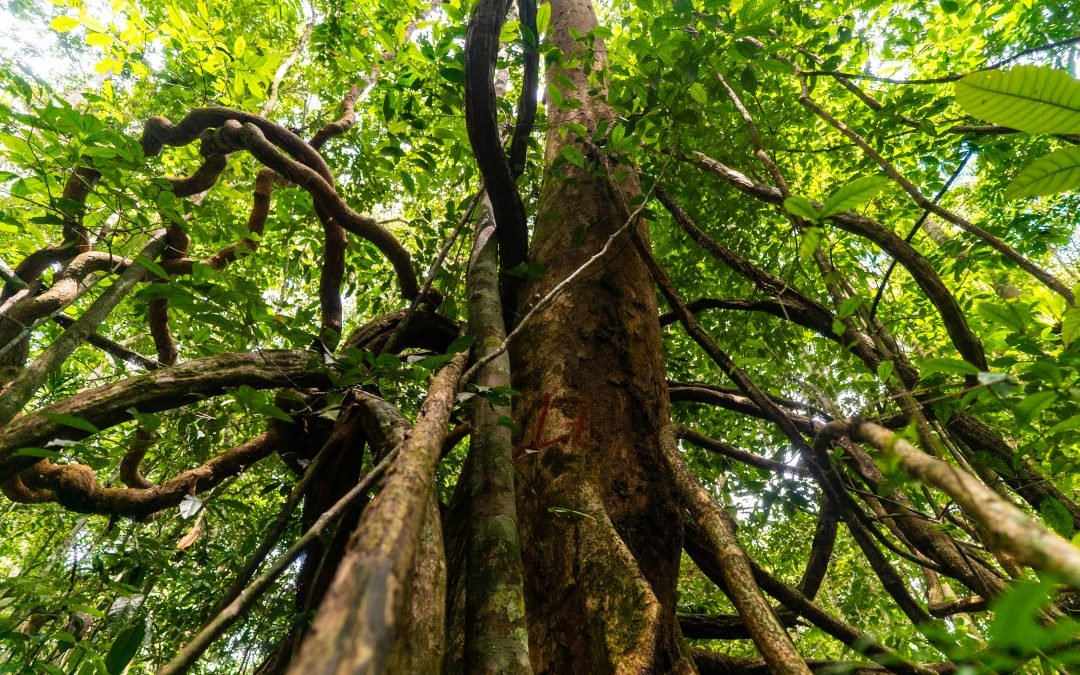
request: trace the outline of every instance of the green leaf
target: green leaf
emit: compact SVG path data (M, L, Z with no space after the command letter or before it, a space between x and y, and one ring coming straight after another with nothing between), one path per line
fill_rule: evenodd
M701 105L705 105L708 101L708 95L704 88L700 82L695 82L688 87L688 92L692 99Z
M1073 521L1070 513L1060 501L1051 497L1047 497L1041 502L1039 510L1040 515L1046 524L1053 530L1063 537L1067 539L1072 537L1074 533Z
M803 230L803 236L800 243L799 252L800 258L804 260L810 260L818 247L823 233L821 227L808 227Z
M455 339L449 346L446 351L446 354L451 355L459 353L466 350L475 342L475 335L465 335Z
M543 36L550 22L551 16L551 6L549 3L545 3L538 6L536 12L536 26L538 35Z
M1044 390L1029 395L1015 407L1013 410L1017 426L1023 427L1028 425L1039 413L1056 401L1059 395L1056 391L1048 390Z
M838 309L838 315L840 319L850 317L860 305L864 303L864 298L859 295L854 295L843 301Z
M921 365L924 373L937 372L952 374L971 375L977 375L980 370L973 365L963 360L948 358L932 358L923 361Z
M100 432L98 428L89 422L80 418L62 414L41 412L40 416L53 422L81 430L92 434Z
M1080 133L1080 81L1064 71L1042 66L1024 65L1006 71L990 70L973 73L957 81L955 89L957 101L968 114L994 123L1032 133L1059 134Z
M53 19L49 26L50 29L59 32L64 33L72 31L80 25L80 23L76 18L65 16L60 16Z
M1062 421L1050 428L1049 433L1050 435L1057 434L1062 432L1080 427L1080 414L1068 418Z
M111 675L118 675L124 671L134 658L143 644L146 634L146 621L141 619L136 621L122 631L117 637L110 648L105 660L107 672Z
M1023 169L1015 176L1006 189L1004 195L1007 200L1061 193L1080 187L1080 145L1052 152L1036 160Z
M585 164L584 157L580 149L573 145L567 145L562 148L561 154L570 163L580 168L584 168Z
M894 371L894 361L889 360L879 362L877 370L878 378L883 381L887 381Z
M981 303L977 308L977 312L984 318L988 320L1002 325L1017 333L1023 333L1027 324L1025 317L1012 305L1003 306L990 303Z
M500 32L500 42L505 43L511 42L519 37L520 33L520 22L516 20L511 21L507 21L503 26Z
M103 33L94 33L89 33L86 38L86 44L90 46L95 46L105 48L111 47L115 39L110 35Z
M805 198L798 196L792 196L785 199L783 203L783 208L793 215L815 222L819 222L820 214L812 202Z
M889 178L885 176L869 176L854 180L833 193L822 206L819 217L823 219L844 211L849 211L869 201L889 183Z
M496 423L511 430L515 434L520 434L521 432L520 426L510 417L504 416L499 416Z
M1008 591L992 601L991 608L994 612L988 633L992 645L999 649L1010 649L1023 653L1042 647L1045 637L1039 614L1053 600L1055 580L1049 578L1034 580L1021 580L1011 585Z
M1062 320L1061 337L1063 342L1066 346L1070 346L1080 335L1080 306L1073 306L1066 307Z
M59 459L61 451L41 448L26 447L20 448L12 452L12 457L35 457L53 460Z
M165 280L169 280L169 273L157 263L149 258L140 254L135 256L135 261L140 265L155 275Z

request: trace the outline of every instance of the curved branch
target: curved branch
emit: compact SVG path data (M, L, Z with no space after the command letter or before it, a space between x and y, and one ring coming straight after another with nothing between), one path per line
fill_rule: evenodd
M345 255L348 242L346 231L332 219L327 219L323 221L324 237L324 244L319 287L320 321L319 339L329 352L333 350L340 340L343 323L343 311L341 288L345 274Z
M988 370L982 344L971 330L959 305L928 261L909 244L883 225L869 218L850 212L843 212L831 216L831 222L842 229L872 241L905 267L916 283L938 310L948 334L962 357L980 370ZM783 196L775 187L759 183L740 173L700 153L695 153L692 162L737 189L764 202L782 207Z
M329 183L333 184L333 177L327 164L319 152L305 141L287 128L272 122L261 116L239 110L221 107L194 108L176 125L165 118L157 116L149 118L145 123L141 143L144 153L148 157L157 156L166 145L176 147L187 145L201 138L205 131L222 126L230 121L256 126L269 141L318 174ZM204 143L203 153L206 157L222 153L210 151Z
M773 420L768 413L758 406L748 397L726 391L722 389L699 386L689 386L678 383L669 383L669 395L671 402L693 402L714 405L736 412L769 421ZM823 424L814 420L809 417L788 411L782 412L800 433L813 436Z
M155 433L146 431L142 429L137 429L128 450L121 459L119 470L121 480L130 488L150 488L155 485L145 477L140 470L140 465L146 453L158 437Z
M675 425L675 432L678 437L706 450L764 470L779 473L786 473L804 477L810 477L810 471L804 467L789 465L745 451L699 433L683 425Z
M680 501L689 512L691 519L701 528L717 558L725 591L743 619L758 650L774 673L806 673L810 672L786 631L754 580L749 558L735 536L735 525L731 516L715 502L701 486L678 453L675 429L670 426L661 431L660 445L662 456L673 479L675 489Z
M86 199L96 183L101 177L101 173L91 167L81 166L76 168L69 176L64 187L60 209L63 215L63 239L66 245L72 245L75 253L80 254L89 252L91 244L90 234L83 225L83 218L86 208Z
M352 210L337 193L333 186L333 182L309 166L286 156L274 146L258 125L248 122L242 124L236 120L231 119L223 122L222 126L212 135L216 143L225 149L246 149L262 163L309 192L315 201L321 220L331 218L347 230L373 243L387 258L395 268L403 296L411 300L419 291L416 275L411 266L410 256L394 236L370 217Z
M112 488L99 486L93 469L83 464L56 465L44 459L20 474L19 478L26 489L48 495L48 499L36 499L35 501L55 501L69 511L141 518L180 504L185 496L210 489L229 477L235 475L272 453L277 447L277 433L268 431L254 439L220 454L199 467L181 473L163 484L141 488ZM18 492L5 490L5 494L14 501L20 501Z
M528 253L528 233L526 212L504 151L498 125L493 75L500 44L500 32L508 6L507 0L479 0L469 22L465 46L465 120L470 143L492 205L498 242L504 310L512 313L517 305L517 293L521 278L510 276L506 273L526 261Z
M316 150L321 150L322 146L331 139L346 134L356 123L355 104L360 95L361 91L358 86L352 86L346 94L341 104L342 110L341 116L333 122L328 123L319 129L316 133L307 143Z
M798 591L811 601L816 595L826 575L835 545L838 528L838 518L832 503L823 494L819 504L818 519L806 567L797 587Z
M991 534L991 544L998 546L1029 566L1057 575L1074 588L1080 588L1080 551L1025 514L973 476L919 450L889 430L869 422L855 421L838 421L827 424L815 440L815 446L827 446L840 435L847 435L854 440L871 443L887 456L894 458L907 473L925 483L943 491L956 501L966 513L983 526Z
M227 154L209 154L204 157L204 161L194 173L189 176L177 178L171 177L166 178L175 196L180 197L186 197L201 193L210 189L227 166Z
M431 311L420 309L411 314L411 319L407 327L395 340L394 346L388 346L390 340L398 331L410 310L402 309L382 316L360 327L347 338L341 350L345 352L351 349L361 349L370 351L376 354L387 353L398 353L407 348L420 349L443 354L459 335L460 326L449 318Z
M536 0L518 0L518 18L523 33L522 78L522 86L517 105L518 112L509 151L508 162L511 173L515 178L523 174L525 169L528 141L534 125L538 101L537 93L539 66L539 37L536 22L537 4Z
M750 634L744 621L738 614L719 614L715 615L699 614L678 614L677 619L683 637L689 639L729 640L742 639L750 639ZM785 613L777 615L785 628L791 628L799 625L798 619L792 613Z
M131 409L143 412L153 412L174 408L224 393L227 389L245 385L260 389L288 386L296 388L329 386L332 382L316 354L308 351L294 350L270 350L256 353L227 354L190 361L85 391L35 412L19 416L0 430L0 481L38 462L36 457L15 456L17 450L29 447L45 447L54 439L78 439L86 436L88 431L68 426L42 415L60 415L79 418L101 429L131 419Z

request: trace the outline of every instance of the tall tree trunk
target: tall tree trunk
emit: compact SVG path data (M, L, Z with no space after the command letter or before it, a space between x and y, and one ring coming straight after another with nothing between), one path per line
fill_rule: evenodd
M513 384L521 393L514 410L522 432L515 448L531 659L536 673L665 672L692 668L680 655L674 612L683 523L660 455L659 434L669 417L656 300L648 272L625 235L605 260L526 325L512 351ZM626 221L625 206L609 191L607 179L566 163L546 176L530 252L530 263L544 265L544 276L525 285L518 316L596 253ZM613 117L601 95L591 96L586 63L597 69L604 60L604 44L598 40L587 49L570 34L586 35L597 26L591 0L552 0L551 38L564 54L563 67L548 68L549 88L564 74L574 86L561 89L564 99L578 98L581 107L565 110L550 103L546 158L549 168L566 144L578 142L563 127L572 122L592 130ZM622 184L626 197L638 194L637 184Z

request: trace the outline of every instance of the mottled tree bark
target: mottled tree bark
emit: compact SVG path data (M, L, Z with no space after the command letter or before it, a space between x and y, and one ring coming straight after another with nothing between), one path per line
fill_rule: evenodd
M669 416L655 296L647 270L627 240L594 272L572 286L529 324L511 349L514 384L521 394L514 407L521 430L515 453L532 666L537 673L667 672L691 667L679 654L674 606L682 522L660 454L659 435ZM608 179L565 164L546 176L529 258L547 270L540 279L525 284L519 314L589 259L627 219L626 206L607 189ZM591 96L586 64L604 59L604 44L597 40L588 51L570 33L585 35L597 25L591 0L553 0L549 37L564 53L563 67L548 67L548 87L563 75L574 85L562 97L581 100L581 106L568 111L550 103L546 158L549 165L574 138L563 127L568 123L582 124L590 131L613 117L604 101ZM637 195L637 185L627 181L622 187L627 198Z
M473 413L474 431L471 437L469 471L463 472L461 480L466 481L469 509L464 651L468 672L507 675L514 673L531 673L528 651L520 542L516 512L511 429L504 422L511 414L510 405L483 400ZM467 282L470 330L477 338L472 350L477 358L485 356L506 338L500 299L495 230L490 202L484 198ZM483 388L509 387L510 383L509 356L504 353L479 370L476 383Z

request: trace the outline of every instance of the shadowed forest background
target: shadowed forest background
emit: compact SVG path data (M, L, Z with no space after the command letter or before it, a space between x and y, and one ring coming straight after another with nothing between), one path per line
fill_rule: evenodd
M600 0L242 0L8 0L0 8L0 673L921 673L1068 672L1080 662L1080 149L1080 5L1071 2Z

